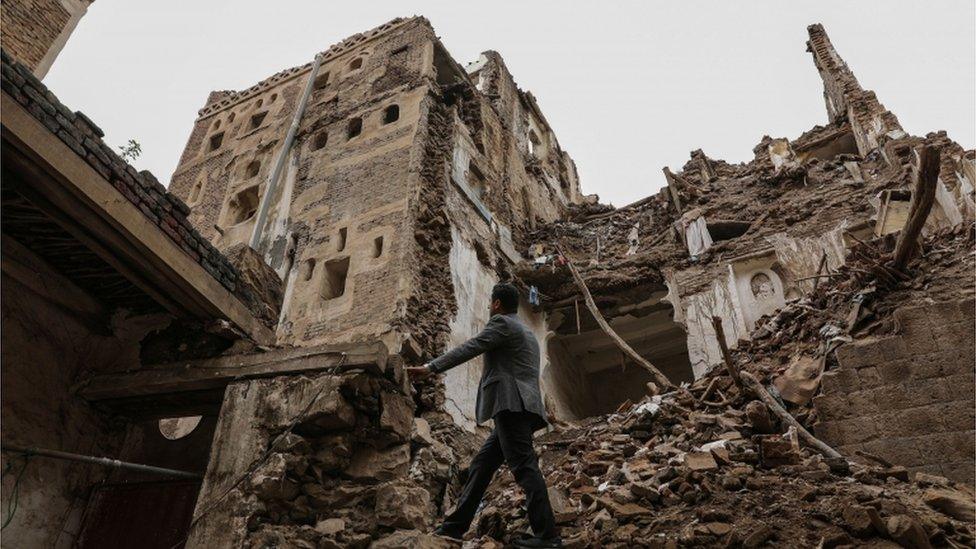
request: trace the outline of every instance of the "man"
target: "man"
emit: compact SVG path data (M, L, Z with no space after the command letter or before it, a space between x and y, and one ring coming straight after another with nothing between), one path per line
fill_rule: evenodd
M472 461L468 471L468 477L455 509L437 530L437 534L460 539L469 527L493 475L503 462L507 464L526 496L529 521L535 536L522 538L514 545L521 548L562 548L545 483L533 445L533 433L546 426L545 414L538 380L540 371L540 352L537 340L518 316L519 292L512 284L494 285L491 297L491 317L486 327L477 335L460 346L422 366L408 368L408 374L415 379L421 379L435 373L441 373L484 353L484 365L476 401L476 418L479 425L490 419L494 420L494 429Z

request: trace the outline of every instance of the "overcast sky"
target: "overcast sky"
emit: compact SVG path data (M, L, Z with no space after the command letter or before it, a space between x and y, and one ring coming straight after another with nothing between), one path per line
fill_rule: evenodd
M692 149L702 148L709 156L735 162L752 159L752 147L765 135L793 138L826 119L821 82L805 46L807 24L822 22L834 44L865 88L872 89L911 134L943 129L967 149L976 143L976 3L971 0L909 1L723 2L521 1L314 1L96 0L44 80L70 108L84 111L104 129L113 147L135 137L144 150L136 165L168 182L198 113L211 89L244 89L282 69L309 62L315 53L344 38L398 16L425 15L456 60L464 65L489 48L500 52L521 88L533 91L562 146L577 162L584 193L598 193L602 200L621 207L664 186L661 167L681 168Z

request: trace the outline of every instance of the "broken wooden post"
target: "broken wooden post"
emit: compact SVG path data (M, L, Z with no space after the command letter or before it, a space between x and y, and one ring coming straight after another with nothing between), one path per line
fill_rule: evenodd
M937 181L940 171L940 152L938 148L932 145L926 145L919 150L919 161L915 188L913 193L907 221L899 236L895 250L892 267L900 272L906 267L915 250L918 238L931 210L935 198Z
M668 189L673 202L679 217L683 212L683 210L674 175L668 167L664 167L663 172L666 178Z
M740 372L741 378L745 385L759 397L776 416L780 418L783 422L796 428L798 434L804 442L828 458L842 458L841 454L825 443L815 437L808 431L786 410L776 401L756 378L748 372Z
M557 250L563 258L584 298L584 302L599 326L626 355L651 374L657 384L662 388L675 388L674 384L660 371L625 342L609 325L597 307L589 290L574 264L564 253L561 247L557 246Z
M815 293L820 283L820 276L823 270L826 265L827 259L827 253L824 249L816 273L817 277L814 277L814 284L813 288Z
M720 317L712 316L712 322L720 348L725 366L730 376L740 391L743 391L743 385L738 373L733 363L725 338L724 330L722 326L722 321Z

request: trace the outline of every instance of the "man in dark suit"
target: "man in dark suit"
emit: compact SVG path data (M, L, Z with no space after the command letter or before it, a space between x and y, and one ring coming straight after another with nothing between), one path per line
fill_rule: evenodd
M539 384L540 351L537 339L517 315L520 294L512 284L498 284L493 289L491 299L491 317L486 327L477 335L460 346L422 366L408 368L408 374L415 379L443 372L484 353L484 365L476 401L476 417L478 424L494 419L494 428L469 467L467 480L455 509L437 530L438 534L460 539L469 527L492 477L502 463L506 463L526 495L529 522L535 535L518 540L515 547L534 548L562 547L546 487L533 446L533 433L547 425Z

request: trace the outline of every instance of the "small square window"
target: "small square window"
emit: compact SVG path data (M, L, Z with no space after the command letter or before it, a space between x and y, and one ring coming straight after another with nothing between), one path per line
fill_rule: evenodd
M399 120L400 110L398 105L394 104L387 107L384 111L383 120L383 124L389 124Z
M261 164L260 160L252 160L248 165L245 172L245 178L249 179L257 176L260 170Z
M302 271L302 279L305 281L309 281L312 277L315 269L316 261L314 258L306 259L303 264Z
M311 151L316 151L321 149L325 147L328 139L328 135L326 131L322 130L315 135L312 140L310 147Z
M336 251L340 252L344 250L346 246L347 240L347 228L340 228L337 235L336 244Z
M321 291L322 297L326 300L334 299L342 296L345 292L350 260L348 256L344 258L332 260L325 263L325 274Z
M266 111L252 115L250 122L250 129L252 130L256 129L260 127L264 121L268 113Z
M361 134L362 128L362 118L357 117L350 120L347 127L347 138L351 139Z
M327 72L318 75L314 81L314 87L317 91L326 87L329 81L330 74Z
M384 247L384 236L379 236L373 239L373 244L372 257L376 258L380 257L383 253Z
M215 134L210 137L208 151L215 151L221 147L224 136L224 132L220 132Z

